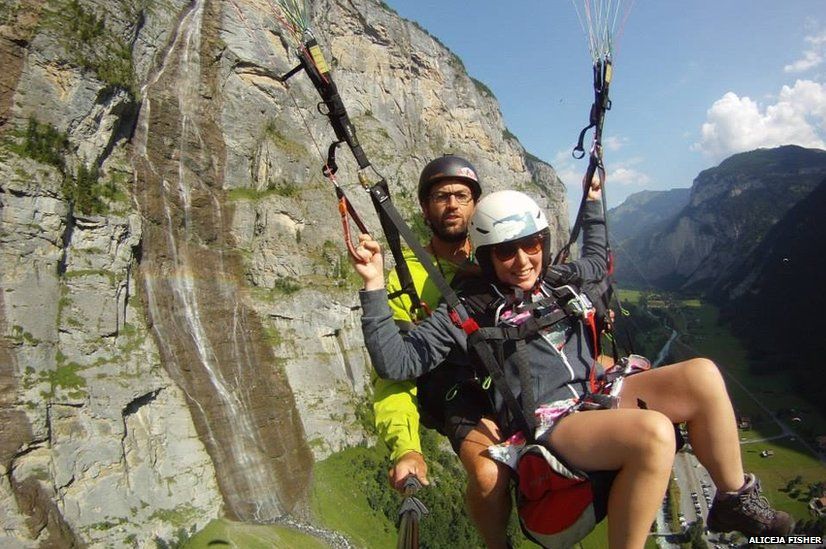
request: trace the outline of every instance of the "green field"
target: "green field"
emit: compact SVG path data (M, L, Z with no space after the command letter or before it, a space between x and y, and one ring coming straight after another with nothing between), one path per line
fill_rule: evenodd
M394 524L383 514L372 509L368 497L379 489L384 491L373 496L387 496L401 503L401 499L390 489L389 485L381 486L375 479L369 477L367 467L381 467L380 475L384 470L384 464L379 462L377 449L357 448L348 449L332 456L321 462L316 463L311 496L311 505L313 513L326 527L343 533L357 546L366 548L393 547L396 542L396 532Z
M287 527L272 525L259 525L236 522L225 519L218 519L211 522L202 530L181 545L168 544L169 547L182 547L186 549L212 549L217 547L247 549L298 548L307 549L324 548L329 546L316 538Z

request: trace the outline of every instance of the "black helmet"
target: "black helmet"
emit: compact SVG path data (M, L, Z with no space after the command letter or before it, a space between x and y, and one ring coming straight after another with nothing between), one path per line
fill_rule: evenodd
M421 204L426 201L433 186L446 179L457 179L467 184L471 190L475 201L482 193L478 176L474 167L466 160L460 157L452 155L445 155L428 163L422 171L420 176L418 188L418 198Z

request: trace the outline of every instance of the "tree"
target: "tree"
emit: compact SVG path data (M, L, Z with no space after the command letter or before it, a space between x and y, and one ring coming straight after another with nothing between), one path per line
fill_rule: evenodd
M786 491L789 492L795 491L798 486L802 484L803 481L802 476L798 475L788 481L785 487Z
M823 496L826 491L826 482L822 481L818 481L810 484L808 488L808 498L818 498Z
M686 534L692 549L707 549L708 545L705 539L705 527L703 519L699 517L699 519L689 524Z

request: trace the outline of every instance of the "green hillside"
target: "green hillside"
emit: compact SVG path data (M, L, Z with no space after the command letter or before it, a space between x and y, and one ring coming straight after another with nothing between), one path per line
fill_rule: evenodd
M715 297L721 308L723 317L748 350L749 363L752 373L783 378L783 383L807 402L806 407L816 407L821 414L826 414L826 378L819 363L826 352L826 340L818 334L817 320L812 326L804 319L817 319L826 306L826 294L818 287L826 271L826 257L822 252L826 238L826 223L822 213L826 207L826 181L824 181L773 227L750 257L727 279L723 288Z

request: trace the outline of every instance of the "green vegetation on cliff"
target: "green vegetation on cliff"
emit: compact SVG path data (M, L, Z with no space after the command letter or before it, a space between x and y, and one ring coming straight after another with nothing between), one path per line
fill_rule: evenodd
M111 202L124 200L125 196L120 189L115 177L111 177L106 181L102 181L98 165L94 161L90 166L81 162L73 172L67 160L71 152L70 145L67 134L59 130L51 124L43 123L34 118L29 118L25 128L14 133L2 144L6 149L16 154L56 168L62 176L61 191L65 200L70 203L77 212L88 214L108 214Z
M103 82L115 89L122 89L137 97L131 48L130 43L111 26L107 25L106 16L97 14L78 0L52 0L49 5L49 16L45 21L48 28L54 32L68 59L74 65L93 72ZM146 8L147 0L118 0L113 7L129 20L137 22Z
M312 494L312 507L315 515L328 527L344 533L359 547L389 547L395 545L396 535L395 521L402 501L401 496L389 487L387 475L390 465L387 451L380 446L350 448L316 464ZM441 437L431 430L423 433L423 450L428 459L431 485L421 490L418 495L431 512L421 522L420 536L422 547L477 547L483 545L467 517L464 506L465 473L454 454L440 444Z

